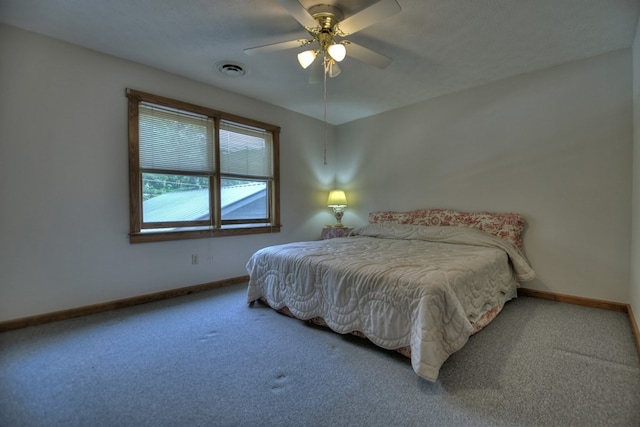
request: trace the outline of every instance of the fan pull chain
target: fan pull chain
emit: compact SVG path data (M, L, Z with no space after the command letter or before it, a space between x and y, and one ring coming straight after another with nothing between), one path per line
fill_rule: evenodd
M327 121L327 84L328 62L326 56L323 61L323 103L324 133L324 165L327 166L327 142L328 138Z

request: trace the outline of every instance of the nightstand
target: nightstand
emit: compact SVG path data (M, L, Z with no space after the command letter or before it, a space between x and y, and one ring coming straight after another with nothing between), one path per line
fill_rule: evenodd
M321 238L323 240L348 236L353 229L354 228L348 227L325 227L322 229Z

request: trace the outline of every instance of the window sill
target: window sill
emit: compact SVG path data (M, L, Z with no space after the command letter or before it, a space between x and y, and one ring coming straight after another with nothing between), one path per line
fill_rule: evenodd
M216 229L208 229L185 231L140 232L136 233L129 233L130 244L141 243L181 240L203 238L219 237L241 235L260 234L264 234L280 232L281 225L275 225L273 226L245 227L239 227Z

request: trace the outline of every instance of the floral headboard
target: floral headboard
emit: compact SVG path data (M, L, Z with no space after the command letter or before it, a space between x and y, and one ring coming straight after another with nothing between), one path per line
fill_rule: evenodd
M481 230L514 243L518 248L522 249L522 235L525 225L524 217L520 214L512 213L468 212L463 212L441 209L424 209L405 212L383 211L369 213L369 223L386 223L407 224L431 226L465 226Z

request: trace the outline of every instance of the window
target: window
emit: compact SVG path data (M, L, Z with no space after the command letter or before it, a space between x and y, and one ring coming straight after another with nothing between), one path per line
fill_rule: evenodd
M129 101L130 239L132 243L245 234L276 232L280 230L279 217L279 170L278 163L279 131L278 127L187 103L129 89L127 93Z

